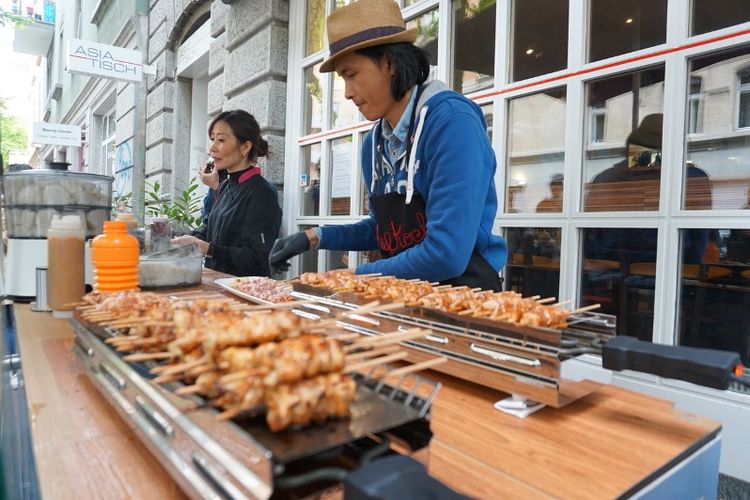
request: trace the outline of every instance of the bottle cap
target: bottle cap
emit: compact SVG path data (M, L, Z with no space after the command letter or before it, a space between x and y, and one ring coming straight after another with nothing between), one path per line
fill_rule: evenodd
M120 220L112 220L108 221L104 221L103 228L105 232L112 231L120 231L125 232L127 228L127 222Z

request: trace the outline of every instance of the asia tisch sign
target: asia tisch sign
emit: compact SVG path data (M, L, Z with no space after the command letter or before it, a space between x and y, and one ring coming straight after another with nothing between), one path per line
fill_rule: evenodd
M68 46L67 61L67 71L112 79L136 82L142 82L142 52L93 42L87 40L71 39Z

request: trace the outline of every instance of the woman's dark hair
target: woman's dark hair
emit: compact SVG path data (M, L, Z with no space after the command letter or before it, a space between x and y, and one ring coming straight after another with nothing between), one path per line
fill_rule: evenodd
M243 110L238 109L225 111L212 120L208 129L208 134L210 139L215 124L222 121L228 124L240 145L248 141L252 142L252 147L248 153L247 157L249 161L254 161L258 158L268 155L269 151L268 142L260 135L260 128L258 123L254 116Z
M387 56L394 68L394 74L391 85L391 93L396 101L400 101L408 91L415 85L424 83L429 75L430 67L428 55L425 51L411 43L395 43L368 47L355 51L360 54L370 58L377 64L381 64L383 56Z

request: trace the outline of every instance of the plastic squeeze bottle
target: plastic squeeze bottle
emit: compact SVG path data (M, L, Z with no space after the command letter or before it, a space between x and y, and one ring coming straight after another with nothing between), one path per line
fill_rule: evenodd
M47 234L48 246L48 300L54 316L60 318L71 317L74 308L74 304L80 301L85 291L84 278L84 257L85 231L78 215L65 215L61 217L54 215Z
M94 238L91 244L92 260L94 271L94 290L103 293L137 289L138 285L139 243L135 237L127 233L127 222L119 220L104 222L103 234Z

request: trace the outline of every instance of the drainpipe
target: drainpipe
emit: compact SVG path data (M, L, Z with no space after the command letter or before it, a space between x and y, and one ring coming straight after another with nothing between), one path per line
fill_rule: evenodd
M134 214L140 224L144 224L145 198L146 121L147 112L146 108L148 88L148 77L144 71L141 82L135 84L134 101L135 118L134 123L133 159L132 196L131 202ZM131 17L130 21L135 32L137 45L142 54L142 62L144 69L148 64L148 13L149 5L148 0L135 0L135 15Z

